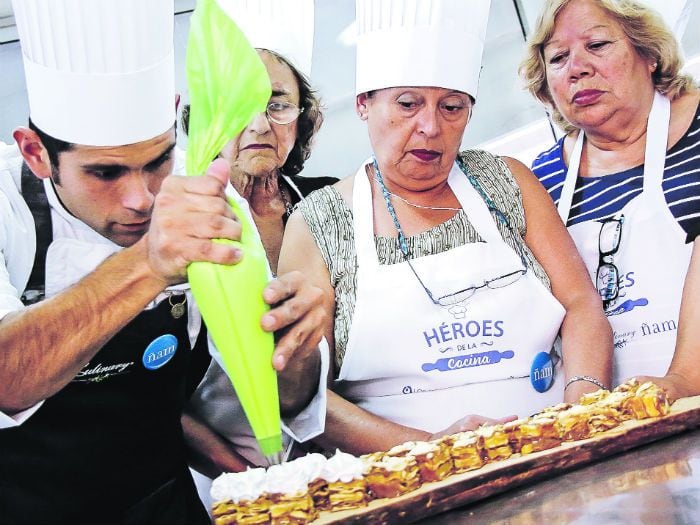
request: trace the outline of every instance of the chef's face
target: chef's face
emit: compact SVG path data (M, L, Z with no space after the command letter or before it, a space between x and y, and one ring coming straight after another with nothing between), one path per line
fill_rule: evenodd
M174 161L175 131L172 129L154 138L140 143L116 147L100 147L76 145L70 149L59 154L57 172L53 178L57 194L65 208L74 216L108 239L121 246L130 246L140 239L148 229L155 198L165 177L172 173Z

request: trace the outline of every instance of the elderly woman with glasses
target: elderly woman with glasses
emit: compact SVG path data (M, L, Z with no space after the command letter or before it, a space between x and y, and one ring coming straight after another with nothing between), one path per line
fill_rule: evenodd
M336 182L338 178L324 177L309 178L299 175L311 152L312 141L323 120L319 100L304 75L285 57L272 50L260 49L259 53L271 79L272 93L266 112L260 114L236 137L227 143L219 155L228 161L231 169L231 181L234 187L248 202L267 254L273 273L276 273L280 247L286 222L293 208L304 196L317 189ZM188 112L186 107L183 116L183 127L187 130Z
M295 61L276 50L259 47L258 52L270 78L272 91L265 113L258 114L241 133L226 144L219 155L229 162L231 181L236 190L247 200L266 252L272 271L276 272L279 253L286 222L294 206L312 191L339 180L331 177L309 178L299 175L310 154L312 141L322 122L320 103L301 69L310 70L311 47L306 50L289 47L295 53ZM242 471L248 467L264 465L265 461L259 451L250 426L226 374L217 364L212 362L202 382L195 391L182 419L183 428L190 448L190 465L205 477L194 474L201 499L210 507L209 487L212 479L224 472ZM303 414L288 422L285 445L290 447L293 438L304 439L320 431L322 424ZM275 3L279 15L292 7L285 2ZM302 11L291 16L300 16L313 7L313 2L305 2ZM276 35L293 40L295 35L281 29ZM240 3L238 14L257 5ZM274 41L275 49L286 48L284 39ZM188 110L183 111L183 128L187 130ZM274 20L265 19L259 22L279 28ZM266 39L262 38L252 44L265 44Z
M528 53L520 68L530 92L545 104L566 135L536 159L532 168L554 200L602 297L606 314L614 332L615 350L613 383L618 383L633 375L664 375L673 356L677 333L685 333L679 323L679 312L691 251L691 243L700 229L700 93L691 77L679 73L683 63L677 40L657 12L633 0L547 0L528 44ZM695 375L696 365L687 370L674 370L681 383L685 374ZM700 393L700 383L695 390L679 389L678 394Z
M464 132L472 113L489 5L488 1L435 0L427 3L393 2L390 9L380 9L378 0L358 0L357 85L356 109L368 129L373 154L353 176L311 195L290 218L281 251L280 270L298 269L324 290L328 308L335 312L325 331L335 357L333 393L329 394L326 429L318 443L359 453L385 449L395 444L468 429L488 420L529 415L548 405L575 399L598 386L575 378L588 377L607 387L612 346L610 330L582 263L550 200L530 171L519 162L475 150L459 151ZM563 362L559 362L558 333L562 334Z

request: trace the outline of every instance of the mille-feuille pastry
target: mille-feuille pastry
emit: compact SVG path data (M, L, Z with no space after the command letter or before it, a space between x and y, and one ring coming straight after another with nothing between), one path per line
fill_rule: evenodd
M420 478L418 464L413 456L407 455L402 457L396 456L385 456L379 461L374 462L369 465L369 470L365 475L367 486L373 496L377 498L389 498L398 496L416 489L420 486Z
M521 445L520 450L521 454L528 454L553 448L557 446L562 442L556 424L556 419L548 416L536 415L523 422L520 426L520 433Z
M573 406L568 403L558 403L558 404L546 407L536 414L536 416L550 417L555 418L559 413L569 409Z
M328 510L330 507L328 496L328 483L322 476L322 472L328 459L324 455L317 453L311 453L296 459L288 464L299 470L306 481L308 485L308 491L314 503L314 507L318 510Z
M334 456L328 459L322 470L321 477L328 483L328 495L330 510L333 511L357 508L366 506L369 499L367 493L367 486L364 476L365 466L363 461L359 458L338 450Z
M589 424L589 420L595 412L596 407L592 405L575 405L570 408L558 414L556 420L556 427L562 440L571 441L586 439L590 437L592 433Z
M223 474L213 481L210 493L214 502L212 510L215 525L229 525L233 524L250 525L260 525L269 524L271 520L268 501L265 494L265 487L266 471L260 467L243 472Z
M598 389L596 391L584 394L578 399L578 404L583 405L589 405L597 403L603 400L610 395L611 391L604 389Z
M444 444L432 442L416 442L407 454L414 457L418 466L421 482L439 481L450 475L453 471L454 465L450 453L450 449Z
M635 378L632 378L627 381L619 385L613 389L613 392L618 392L629 393L634 394L640 386L640 382Z
M486 426L482 426L476 429L475 433L479 439L482 447L482 455L486 461L494 461L506 459L511 456L513 452L509 445L508 436L504 430L502 425L490 425Z
M454 465L454 472L464 472L477 469L483 466L484 463L482 455L482 450L479 437L472 431L468 431L451 436L452 445L450 448L450 452Z
M416 441L408 441L395 446L383 453L376 453L379 458L368 458L374 461L381 460L381 458L385 456L396 457L404 457L409 454L409 453L416 444Z
M634 415L631 408L626 407L626 400L634 396L634 391L629 390L627 391L614 391L593 405L609 413L614 414L614 418L619 422L634 419Z
M386 452L382 451L375 452L366 454L359 456L365 466L365 473L369 468L370 464L376 461L380 461L386 454Z
M503 429L507 436L509 445L513 453L520 453L522 444L521 425L527 421L527 419L523 418L512 421L503 424Z
M600 433L614 428L620 425L623 420L620 412L617 408L601 403L596 403L591 405L594 409L589 418L588 423L589 428L592 435Z
M670 404L665 390L652 382L646 382L638 386L634 395L626 399L623 403L624 408L632 413L635 419L642 419L654 417L659 417L670 413Z
M318 516L308 489L308 482L303 472L290 462L278 465L273 465L266 471L265 488L269 502L269 511L272 525L293 525L310 523Z

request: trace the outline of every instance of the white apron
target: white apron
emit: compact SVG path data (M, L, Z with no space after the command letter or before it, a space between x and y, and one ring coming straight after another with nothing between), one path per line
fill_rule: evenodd
M380 266L375 248L371 188L363 165L355 176L353 198L354 231L358 265L356 304L345 356L336 385L339 394L371 412L394 422L432 432L441 430L468 414L498 417L514 414L525 416L563 399L563 374L549 366L548 374L555 376L551 388L543 393L536 392L530 383L530 371L536 355L551 351L566 311L530 270L514 283L499 289L480 288L467 300L447 308L433 304L406 262ZM469 243L437 254L412 259L415 270L436 298L523 268L522 260L503 240L484 201L455 163L450 173L448 183L484 242Z
M657 91L648 120L644 170L643 192L626 205L616 217L624 216L619 250L610 257L619 270L619 297L607 307L606 314L614 332L615 353L612 384L617 384L634 375L665 375L674 352L682 290L689 263L692 247L685 243L685 234L668 208L662 187L670 114L670 101ZM599 257L599 239L601 224L598 220L568 226L568 230L575 242L595 284ZM565 224L568 219L579 169L584 133L580 132L570 158L568 171L558 206L559 213Z

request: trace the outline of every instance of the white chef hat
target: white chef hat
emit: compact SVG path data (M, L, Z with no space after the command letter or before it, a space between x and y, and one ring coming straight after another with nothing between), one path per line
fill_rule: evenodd
M680 42L684 33L693 5L693 0L641 0L641 3L654 9L661 14L665 22L674 33L678 41Z
M490 0L356 0L356 16L358 27L356 76L356 94L378 89L402 86L427 86L440 87L462 91L476 97L490 4Z
M174 9L173 0L12 0L14 13L22 50L31 119L38 128L55 138L77 144L99 146L118 146L147 140L166 132L175 123L175 104L173 42Z
M217 0L218 6L231 17L246 36L253 47L274 51L286 59L308 78L311 74L314 33L314 0Z

